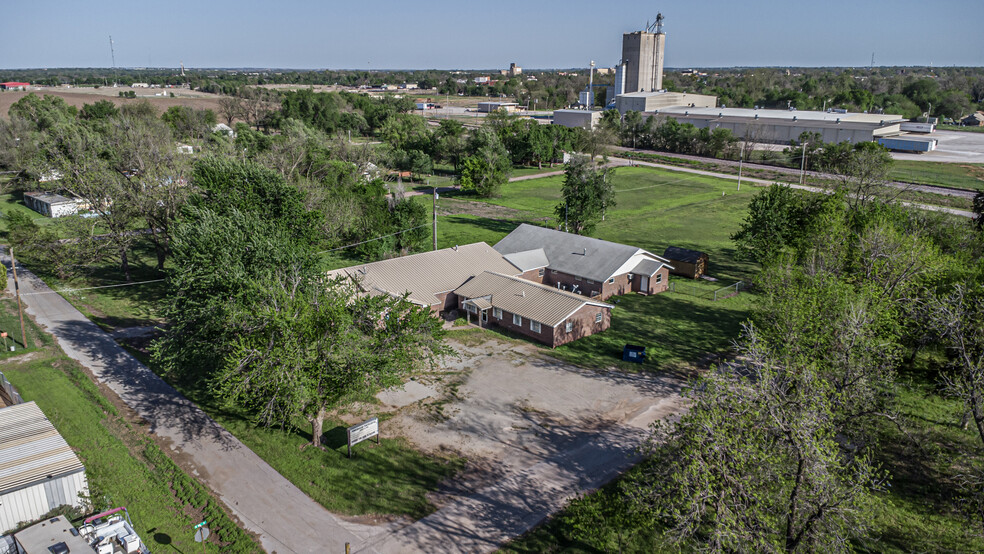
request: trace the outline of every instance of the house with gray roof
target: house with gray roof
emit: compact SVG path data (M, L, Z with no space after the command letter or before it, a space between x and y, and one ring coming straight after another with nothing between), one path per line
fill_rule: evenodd
M460 308L468 314L469 322L473 317L480 327L496 326L527 336L553 348L594 333L604 331L610 326L612 305L587 297L515 276L486 271L476 276L455 290Z
M669 261L641 248L527 224L522 224L492 247L507 260L514 261L523 272L522 277L556 288L602 300L617 295L633 292L653 294L667 290L669 271L673 268Z

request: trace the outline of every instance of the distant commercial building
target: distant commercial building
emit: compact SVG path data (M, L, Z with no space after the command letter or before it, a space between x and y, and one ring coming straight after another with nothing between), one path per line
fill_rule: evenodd
M513 77L517 76L522 74L522 68L515 63L510 63L510 66L508 70L508 76Z
M615 96L615 107L623 116L627 111L652 112L674 106L699 107L713 108L716 104L716 96L671 92L632 92Z
M574 128L593 129L600 121L603 112L599 111L577 110L557 110L553 112L553 124Z
M30 85L30 83L24 82L4 82L0 84L0 90L26 90Z
M914 153L929 152L935 150L938 144L938 139L924 136L894 136L878 138L877 143L892 151Z
M56 218L76 214L78 211L78 201L54 193L42 192L25 192L23 196L25 205L31 209L41 214L49 217Z
M647 27L646 30L623 34L621 65L625 66L624 91L629 92L649 92L661 90L662 86L665 43L665 34L663 30L663 16L659 13L655 23Z
M61 505L82 507L89 490L84 468L78 457L34 402L28 402L0 409L0 534L17 527L21 523L33 521Z
M699 128L723 128L731 130L735 135L756 142L786 144L797 139L804 132L819 133L823 141L829 143L851 142L856 143L876 140L881 137L900 135L900 124L905 120L901 115L885 114L873 114L764 109L727 108L674 106L658 110L657 115L664 117L672 117L680 123L689 123Z
M497 111L515 112L518 108L518 104L517 102L483 101L478 103L478 111L485 113L489 113Z

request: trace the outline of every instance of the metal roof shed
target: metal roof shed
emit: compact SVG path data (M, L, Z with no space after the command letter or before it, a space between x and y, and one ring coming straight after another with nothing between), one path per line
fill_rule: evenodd
M36 404L32 401L0 409L0 533L13 529L21 523L33 521L55 508L63 505L82 506L84 501L79 495L88 495L88 486L83 464Z

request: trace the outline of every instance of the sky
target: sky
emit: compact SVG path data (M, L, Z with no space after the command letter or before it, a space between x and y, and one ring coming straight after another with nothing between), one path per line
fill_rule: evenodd
M984 66L984 0L793 0L531 1L500 0L496 2L376 0L337 1L265 0L128 0L0 0L0 68L112 67L109 37L113 38L117 67L232 67L319 69L505 69L511 61L524 68L585 68L592 59L599 67L614 66L620 58L621 33L641 30L662 11L667 39L665 66L674 68L750 66L868 66L874 53L874 65Z

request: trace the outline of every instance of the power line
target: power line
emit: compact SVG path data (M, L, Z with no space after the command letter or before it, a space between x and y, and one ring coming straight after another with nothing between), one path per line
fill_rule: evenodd
M47 294L55 294L68 293L88 290L109 288L140 285L165 281L167 279L157 279L148 281L99 286L70 289L53 290L47 291L28 293L21 294L25 296Z
M414 230L430 226L429 223L399 231L395 233L374 238L348 245L318 252L316 254L324 254L350 248L371 242L399 235Z

